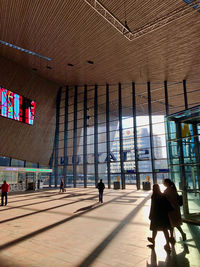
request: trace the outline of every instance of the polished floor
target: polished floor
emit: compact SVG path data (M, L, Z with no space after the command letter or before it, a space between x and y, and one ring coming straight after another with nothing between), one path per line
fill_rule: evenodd
M25 194L9 195L9 202L7 206L0 207L0 267L10 266L8 267L50 266L55 266L59 267L66 266L75 266L79 267L84 266L106 267L111 266L124 267L128 266L137 267L146 267L163 266L182 267L186 266L195 267L200 267L200 227L183 224L184 231L187 233L187 241L183 243L178 232L176 232L176 244L170 255L167 255L163 247L165 245L163 234L159 233L157 237L155 250L152 250L147 247L148 244L147 237L150 236L148 215L150 202L150 192L146 191L137 191L133 186L123 190L105 190L103 204L99 204L97 190L93 188L82 189L84 188L69 189L64 193L59 194L59 190L49 190Z

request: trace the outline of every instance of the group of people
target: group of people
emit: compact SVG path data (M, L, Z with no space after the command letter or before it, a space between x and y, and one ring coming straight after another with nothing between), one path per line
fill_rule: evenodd
M153 193L151 197L151 206L150 211L149 218L151 222L150 225L150 229L152 232L152 237L148 237L148 241L152 244L148 246L154 249L155 243L155 239L158 231L163 231L166 240L166 244L164 247L165 250L170 253L171 249L170 244L173 246L176 241L174 237L174 230L175 226L178 229L182 236L183 241L187 240L186 239L186 235L183 231L181 227L182 221L180 209L180 205L178 199L178 195L176 187L174 183L169 179L164 179L163 183L166 188L164 192L162 193L158 184L153 184Z

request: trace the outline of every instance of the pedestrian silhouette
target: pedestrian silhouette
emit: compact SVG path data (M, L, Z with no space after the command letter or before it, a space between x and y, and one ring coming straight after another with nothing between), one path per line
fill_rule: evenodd
M103 192L105 188L105 186L103 182L102 183L102 179L100 179L100 181L97 185L97 187L99 191L99 202L103 203Z
M64 184L64 180L62 178L60 184L60 189L59 193L64 192L65 192Z
M150 225L150 229L152 232L152 238L148 236L148 241L152 243L153 244L149 245L150 248L154 248L155 244L155 240L157 233L157 231L161 231L164 233L166 241L166 246L165 244L164 248L169 254L171 251L169 243L169 235L168 231L171 227L168 215L168 213L171 209L172 211L172 207L164 194L161 193L160 188L158 184L154 184L153 187L153 193L151 197L151 206L150 211L149 218L151 221Z
M172 227L170 231L170 241L173 245L175 243L175 239L173 233L174 227L176 227L178 229L182 236L183 241L187 240L186 239L186 235L183 231L181 227L182 221L179 203L178 202L178 197L177 190L175 185L171 180L167 178L168 179L164 179L163 183L166 188L166 189L164 192L164 194L170 203L173 208L173 210L169 211L168 216L169 214L169 217L170 223Z
M6 181L5 179L4 182L0 188L2 192L1 193L1 206L3 206L4 204L4 199L5 197L5 207L7 204L7 195L9 191L9 185Z

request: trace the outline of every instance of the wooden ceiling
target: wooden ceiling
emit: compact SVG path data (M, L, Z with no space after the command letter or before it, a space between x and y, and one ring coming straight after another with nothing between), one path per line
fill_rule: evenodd
M61 85L68 84L72 85L116 83L133 81L137 82L179 81L184 79L193 80L199 80L200 70L200 13L194 10L187 15L139 38L130 42L99 15L83 0L2 0L0 7L0 39L26 49L51 58L50 63L46 60L3 45L0 46L0 55L30 69L37 69L38 74ZM183 0L154 0L150 1L144 0L99 0L109 10L123 23L125 19L125 12L129 28L133 31L164 16L175 10L187 6ZM87 64L89 59L95 64ZM48 70L47 66L53 68Z

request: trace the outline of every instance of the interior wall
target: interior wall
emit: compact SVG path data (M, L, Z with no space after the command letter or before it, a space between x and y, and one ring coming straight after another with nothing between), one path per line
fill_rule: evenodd
M36 71L25 69L13 62L2 57L0 57L0 85L5 88L13 92L30 99L36 101L36 108L34 124L30 125L10 119L0 116L0 155L32 162L37 162L43 165L47 165L49 161L52 152L55 133L56 117L56 97L59 87L59 85L46 80L38 75Z

